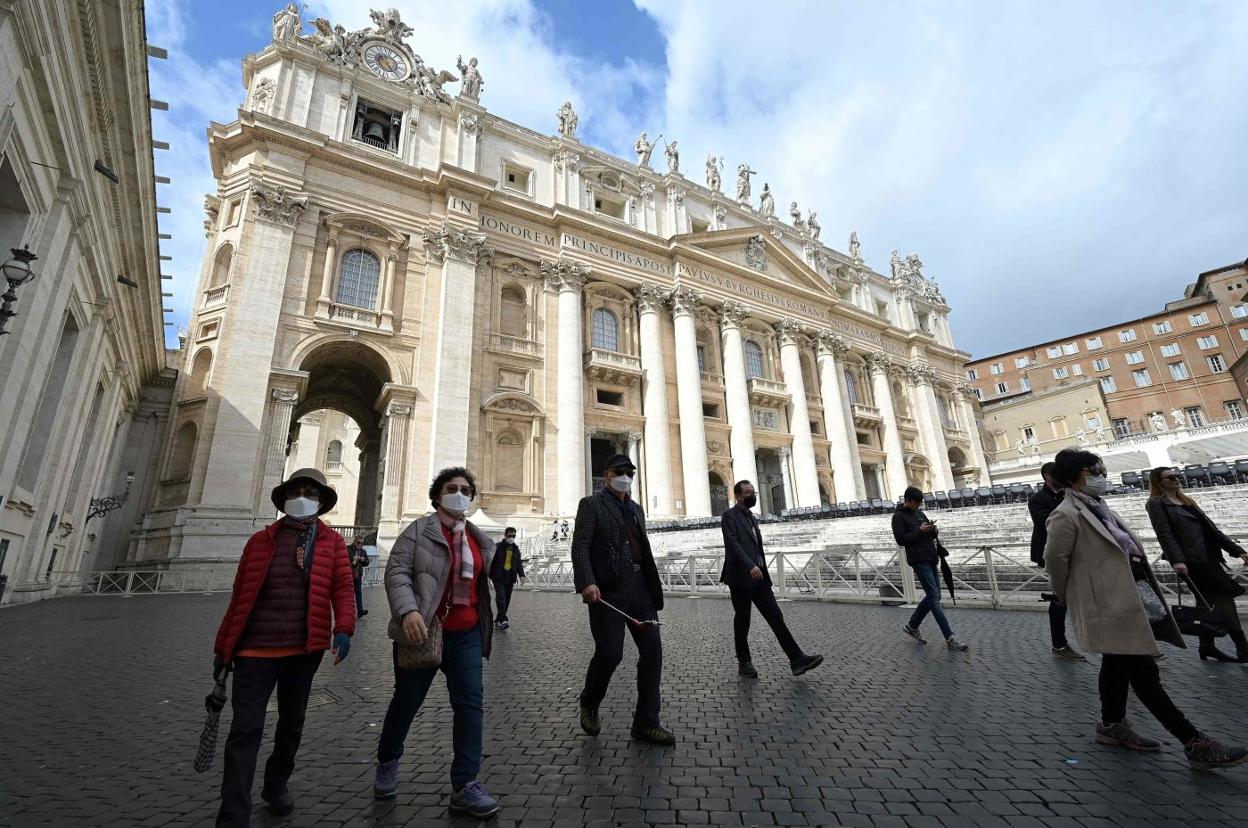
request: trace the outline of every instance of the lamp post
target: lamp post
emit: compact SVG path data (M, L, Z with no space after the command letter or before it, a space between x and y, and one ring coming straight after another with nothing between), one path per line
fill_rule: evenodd
M126 476L126 488L123 494L117 495L112 495L99 498L92 498L86 520L98 517L102 517L109 512L122 507L128 499L129 492L136 475L132 472L128 472Z
M0 336L7 334L5 328L9 319L17 315L11 308L17 299L17 288L34 278L35 274L29 264L38 258L25 245L21 248L11 248L12 258L0 265L4 277L8 284L8 289L0 298L4 301L0 308Z

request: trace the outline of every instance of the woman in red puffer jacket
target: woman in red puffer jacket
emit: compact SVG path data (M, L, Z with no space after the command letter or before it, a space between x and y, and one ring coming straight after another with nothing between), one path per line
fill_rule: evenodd
M294 810L287 785L300 742L311 684L326 649L333 648L336 665L347 656L356 621L353 579L344 539L318 518L334 507L338 497L321 472L311 468L298 470L272 491L272 502L285 516L249 538L239 563L230 602L215 641L214 676L231 667L234 675L232 698L233 720L225 748L224 774L217 826L246 826L250 824L251 790L268 701L276 688L279 712L273 753L267 761L261 795L275 815L284 815Z

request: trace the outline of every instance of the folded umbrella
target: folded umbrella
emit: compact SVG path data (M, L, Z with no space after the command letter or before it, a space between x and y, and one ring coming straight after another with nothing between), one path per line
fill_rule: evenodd
M208 771L212 764L218 739L220 716L227 699L226 682L230 670L228 666L218 675L213 691L205 697L204 703L207 714L201 734L193 766L196 771L202 773Z
M938 543L937 547L940 560L940 567L943 579L949 591L951 600L956 606L956 600L953 574L948 563L948 551L943 545Z

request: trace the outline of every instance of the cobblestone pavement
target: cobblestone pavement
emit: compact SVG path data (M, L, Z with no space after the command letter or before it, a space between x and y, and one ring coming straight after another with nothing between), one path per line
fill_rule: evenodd
M513 629L495 638L495 656L486 668L487 730L483 780L504 806L498 825L699 825L1019 826L1248 824L1248 768L1194 774L1171 739L1158 754L1129 754L1093 744L1097 664L1054 662L1048 652L1046 617L1043 613L951 609L952 624L973 649L957 655L934 642L921 647L900 633L906 611L874 606L797 602L783 604L799 642L828 656L823 668L792 679L769 631L756 617L752 639L761 679L743 681L735 676L729 603L718 599L671 599L664 614L664 717L681 741L673 750L639 746L628 739L634 677L631 643L603 709L604 733L591 740L576 727L576 697L591 648L583 609L574 595L520 592L512 603ZM201 777L190 766L203 717L201 698L210 689L210 647L226 596L178 595L123 598L70 598L7 609L0 613L0 825L203 825L212 822L220 765ZM450 715L444 683L438 682L409 737L398 800L375 804L370 789L374 751L392 680L383 611L363 618L349 659L340 667L321 666L292 790L299 808L284 821L269 816L257 799L255 826L435 826L467 823L447 817ZM1234 664L1203 664L1193 652L1168 648L1162 668L1166 685L1197 725L1214 734L1248 738L1247 667ZM1132 698L1130 715L1146 735L1167 736ZM365 602L377 610L383 593L371 588Z

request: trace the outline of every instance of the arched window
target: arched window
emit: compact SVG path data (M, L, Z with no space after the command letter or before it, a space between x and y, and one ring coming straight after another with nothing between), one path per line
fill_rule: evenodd
M185 394L188 398L202 396L206 391L208 387L212 361L212 353L210 349L204 348L197 353L193 361L188 385Z
M374 254L362 249L353 249L346 252L342 258L337 289L336 303L370 309L375 307L380 275L380 261Z
M211 288L221 287L229 282L232 259L232 245L226 244L217 252L214 263L210 285Z
M593 311L592 323L592 347L612 351L619 351L618 321L615 315L609 310L602 308L598 308Z
M495 489L500 492L521 492L524 488L524 452L522 436L516 430L508 428L497 439L495 448L494 459L496 464Z
M856 405L860 404L860 398L858 392L856 378L853 372L846 367L843 372L846 385L847 397L851 405Z
M175 435L170 465L169 479L175 481L189 479L195 454L197 438L197 429L194 423L188 422L180 427Z
M525 293L519 286L512 284L504 287L501 292L500 325L500 332L505 335L520 338L528 339L527 309Z
M763 377L763 360L761 347L754 340L747 340L744 345L744 352L745 366L747 378Z
M326 461L331 467L340 466L342 462L343 447L341 441L336 439L330 441L327 447L326 454Z

